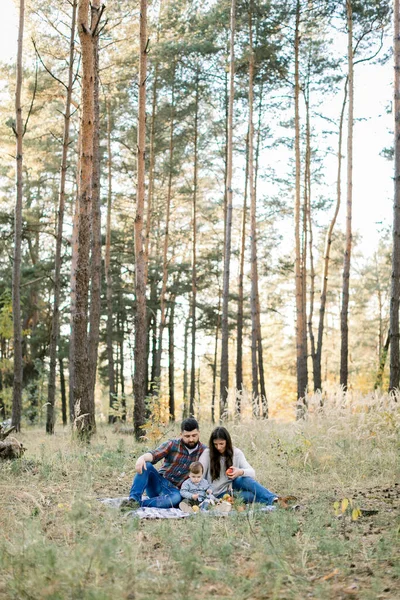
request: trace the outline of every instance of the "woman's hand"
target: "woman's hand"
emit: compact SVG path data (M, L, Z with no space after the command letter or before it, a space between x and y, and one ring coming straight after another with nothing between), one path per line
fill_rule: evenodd
M232 466L230 469L229 474L227 474L227 475L230 480L234 480L238 477L243 476L245 470L238 468Z

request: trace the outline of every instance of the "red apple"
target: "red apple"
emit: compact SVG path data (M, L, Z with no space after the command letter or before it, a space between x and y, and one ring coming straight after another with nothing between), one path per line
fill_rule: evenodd
M233 467L229 467L226 471L226 474L228 477L233 475L234 471Z

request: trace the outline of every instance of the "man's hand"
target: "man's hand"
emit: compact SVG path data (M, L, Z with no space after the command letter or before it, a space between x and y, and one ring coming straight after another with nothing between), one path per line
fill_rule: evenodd
M198 500L199 494L193 494L192 497L193 500Z
M238 477L243 476L244 472L244 470L239 468L233 467L232 465L230 473L231 474L227 475L230 480L234 480Z
M135 469L138 474L142 474L143 470L147 470L146 466L146 462L152 462L153 457L151 453L144 453L146 454L140 456L137 460L136 462Z

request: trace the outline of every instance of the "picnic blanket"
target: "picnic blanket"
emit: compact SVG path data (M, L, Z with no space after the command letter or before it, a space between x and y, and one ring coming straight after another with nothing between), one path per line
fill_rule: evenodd
M204 511L205 512L187 514L178 508L164 508L166 509L156 508L140 507L138 509L126 512L124 515L141 519L172 519L192 517L199 514L216 517L225 516L223 517L244 513L238 513L234 510L227 513L216 510ZM122 501L129 499L126 497L118 497L116 498L99 498L99 501L103 504L112 508L120 508ZM276 510L276 506L261 506L260 508L247 510L244 514L250 514L256 512L271 512Z

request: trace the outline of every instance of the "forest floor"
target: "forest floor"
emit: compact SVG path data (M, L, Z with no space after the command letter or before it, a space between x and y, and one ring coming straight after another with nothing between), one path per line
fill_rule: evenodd
M140 521L99 503L98 498L128 495L136 458L149 446L102 425L90 445L83 446L71 438L69 430L59 430L50 438L37 428L24 430L18 437L27 448L24 459L0 464L0 599L152 600L219 599L251 600L274 599L400 599L400 407L389 410L377 405L376 410L355 412L348 410L308 416L304 421L287 423L253 421L240 424L227 423L236 445L242 448L264 486L283 495L296 494L302 507L298 510L249 515L245 512L223 518L210 518L201 514L183 520ZM378 511L352 519L352 509ZM203 425L202 440L207 441L212 425Z

